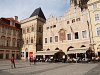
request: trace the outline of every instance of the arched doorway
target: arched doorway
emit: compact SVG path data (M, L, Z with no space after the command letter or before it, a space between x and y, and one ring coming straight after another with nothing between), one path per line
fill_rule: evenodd
M81 45L81 47L87 47L85 45Z
M71 46L70 47L69 46L67 50L68 52L70 48L74 48L75 47Z
M67 59L68 57L71 58L76 57L76 55L74 54L67 54ZM75 48L73 46L69 46L67 49L67 53L71 48Z

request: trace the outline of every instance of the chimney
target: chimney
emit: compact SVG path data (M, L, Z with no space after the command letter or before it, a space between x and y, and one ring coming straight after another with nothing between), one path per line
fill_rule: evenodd
M15 16L15 20L18 21L18 16Z

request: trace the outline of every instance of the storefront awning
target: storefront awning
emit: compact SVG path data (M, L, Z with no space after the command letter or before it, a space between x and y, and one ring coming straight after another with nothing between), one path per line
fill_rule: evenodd
M66 52L66 54L70 54L81 53L86 53L86 51L90 48L84 47L80 48L70 48L69 51Z
M38 51L37 50L36 55L53 55L59 51L60 50L55 50L53 51Z

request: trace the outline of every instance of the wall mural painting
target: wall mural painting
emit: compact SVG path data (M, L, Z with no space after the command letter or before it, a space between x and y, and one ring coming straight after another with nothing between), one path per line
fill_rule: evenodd
M65 31L67 30L61 29L60 29L58 33L59 33L59 40L63 42L63 40L66 40L66 35Z

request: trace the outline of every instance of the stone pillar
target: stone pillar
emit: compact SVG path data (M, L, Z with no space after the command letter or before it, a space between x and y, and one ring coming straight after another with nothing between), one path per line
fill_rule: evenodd
M86 52L85 54L85 62L86 60Z
M17 58L16 55L17 57L17 52L15 51L14 55L15 53L15 60Z
M76 64L77 62L77 52L76 54Z
M3 55L3 59L6 59L6 50L4 50Z
M45 55L43 55L43 59L45 59Z

